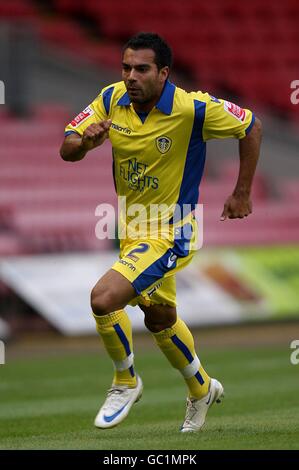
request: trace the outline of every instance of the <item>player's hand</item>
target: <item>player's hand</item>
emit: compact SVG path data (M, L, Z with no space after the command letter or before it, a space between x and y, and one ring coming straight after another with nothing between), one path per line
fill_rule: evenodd
M84 132L82 138L82 142L81 144L82 150L86 151L91 150L102 144L107 137L108 139L109 133L109 129L112 122L110 118L109 120L105 120L98 123L94 123L87 127Z
M252 213L252 203L249 196L238 196L232 195L227 198L224 207L220 220L223 221L227 219L243 218L247 216Z

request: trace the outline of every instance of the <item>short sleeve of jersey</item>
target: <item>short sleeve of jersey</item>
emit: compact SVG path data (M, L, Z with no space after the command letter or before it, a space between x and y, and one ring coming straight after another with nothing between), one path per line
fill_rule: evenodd
M66 136L74 132L82 136L85 129L90 125L94 123L97 123L108 118L103 99L103 90L92 103L88 106L81 112L66 126L65 131Z
M253 113L248 109L244 109L237 105L228 101L216 98L204 93L206 105L205 117L203 127L203 140L206 141L211 139L232 138L242 139L249 133L254 123L255 117Z

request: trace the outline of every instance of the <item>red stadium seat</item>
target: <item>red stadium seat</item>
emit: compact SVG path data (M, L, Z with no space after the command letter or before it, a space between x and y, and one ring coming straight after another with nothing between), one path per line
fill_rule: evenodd
M76 56L82 56L92 63L119 68L121 43L139 30L155 30L169 41L175 52L175 64L198 81L198 87L214 94L217 90L232 91L249 107L259 103L292 118L299 113L290 100L290 83L298 74L299 9L297 0L287 0L280 2L253 0L249 3L227 0L176 2L172 0L145 2L134 0L108 2L73 0L54 0L50 3L61 16L46 18L37 12L37 4L26 0L14 0L0 3L0 17L32 17L43 40L65 48ZM63 135L63 128L69 117L69 111L60 105L45 105L34 108L31 120L23 121L11 117L1 110L0 186L0 254L81 249L98 249L112 246L109 240L99 242L93 234L96 222L95 207L104 201L116 208L117 201L113 186L111 149L108 143L93 152L79 164L63 163L58 154ZM217 179L205 179L200 189L200 202L204 203L205 242L210 245L225 244L233 245L290 242L299 241L299 223L296 209L299 199L297 181L282 183L280 201L274 201L265 178L258 172L253 186L254 215L245 220L219 222L224 200L230 194L237 167L226 163L218 169ZM91 20L98 33L96 40L89 38L87 29L80 26L79 17Z
M296 113L286 100L285 91L282 98L276 96L275 90L281 87L276 78L278 69L283 70L288 76L288 81L293 80L297 73L299 32L298 26L299 12L297 0L286 0L282 2L262 2L254 0L248 3L231 0L215 0L211 2L200 2L193 0L182 2L167 0L162 2L155 0L150 3L138 0L133 0L108 2L73 0L53 0L52 7L61 15L48 21L36 14L36 10L28 0L14 0L0 5L0 14L7 15L32 13L36 15L41 36L46 40L66 48L76 56L84 57L88 61L110 67L119 68L120 48L124 41L133 34L141 30L156 31L167 39L175 51L175 65L179 68L184 69L199 82L198 89L206 88L211 91L231 90L251 103L255 101L280 112L297 122ZM79 17L92 22L92 36L96 27L98 34L97 43L90 39L78 21Z
M80 12L82 8L82 0L53 0L54 6L55 9L60 12L65 14L69 14L80 13Z
M26 248L24 245L20 236L14 233L8 232L0 232L0 256L2 257L14 255L18 255L25 254L26 252Z
M299 202L299 178L292 180L287 180L283 182L282 183L280 187L281 191L281 195L286 201Z
M11 0L8 2L0 2L0 18L2 19L6 18L7 19L14 19L18 18L25 19L29 19L37 17L37 13L33 3L26 0Z

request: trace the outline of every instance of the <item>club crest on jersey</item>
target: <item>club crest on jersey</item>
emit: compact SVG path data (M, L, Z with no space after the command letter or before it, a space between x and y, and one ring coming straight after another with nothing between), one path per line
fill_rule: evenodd
M164 154L170 150L172 144L172 140L169 138L165 136L161 136L161 137L156 138L156 146L160 153Z

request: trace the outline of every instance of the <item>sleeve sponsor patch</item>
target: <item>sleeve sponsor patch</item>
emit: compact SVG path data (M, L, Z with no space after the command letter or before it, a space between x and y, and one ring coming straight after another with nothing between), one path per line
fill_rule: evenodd
M88 118L94 114L95 114L94 110L89 106L88 106L73 119L70 124L72 127L76 127L86 120Z
M244 122L246 115L246 113L244 109L235 104L228 101L224 101L224 110L233 116L237 119L242 122Z

